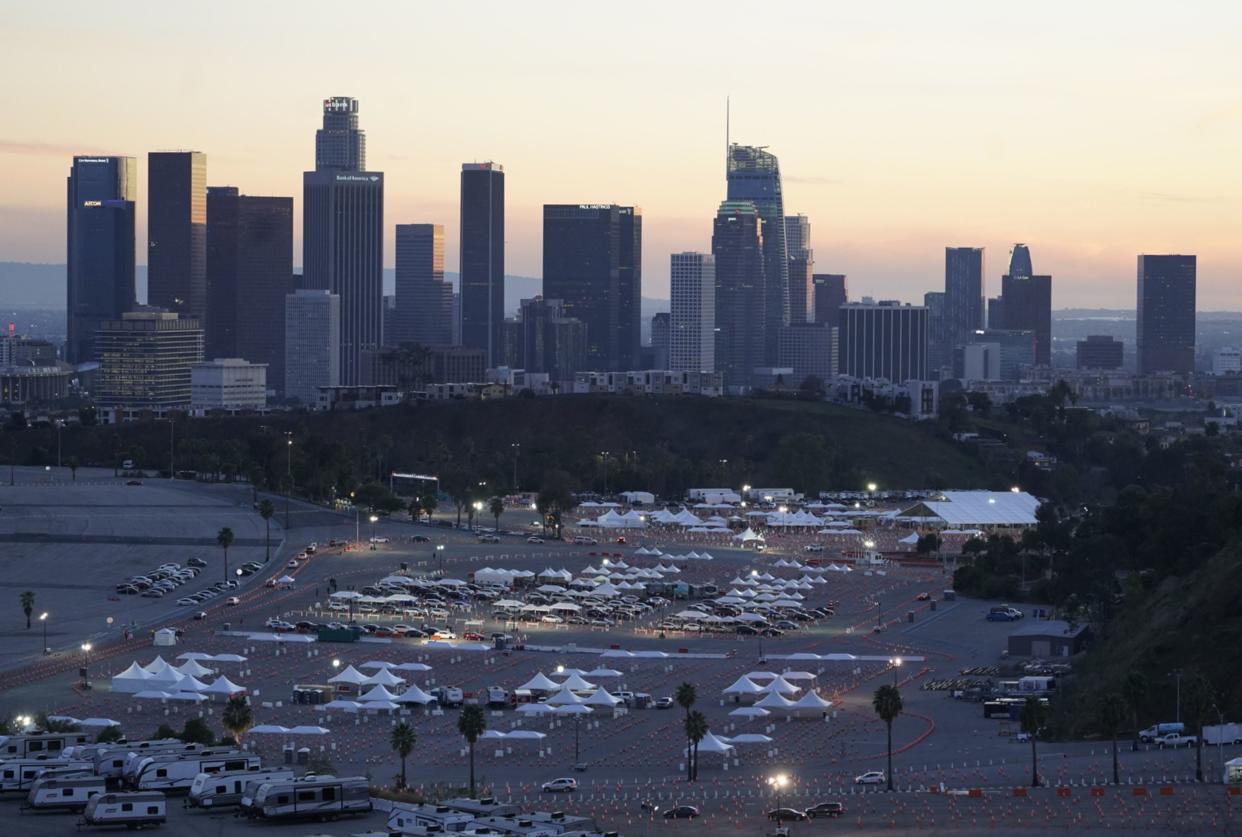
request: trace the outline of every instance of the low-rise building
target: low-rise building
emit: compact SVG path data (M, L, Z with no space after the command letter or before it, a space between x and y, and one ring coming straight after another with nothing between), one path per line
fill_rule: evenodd
M613 394L658 395L693 395L716 397L723 395L723 372L646 370L622 372L580 372L575 376L573 392L577 394L604 393Z
M240 411L261 410L266 407L267 383L266 377L267 365L251 363L241 358L219 358L194 365L191 369L191 408L196 411Z
M400 405L402 396L393 385L365 385L363 386L322 386L318 388L318 409L322 411L341 410L357 410Z

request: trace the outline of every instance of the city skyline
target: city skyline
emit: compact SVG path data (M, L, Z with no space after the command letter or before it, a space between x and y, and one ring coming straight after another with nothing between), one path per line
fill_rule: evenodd
M477 36L511 72L494 74L433 41L406 65L386 56L403 26L377 27L374 38L340 41L336 61L320 63L290 52L298 41L325 37L332 25L308 13L296 23L303 38L274 38L286 23L281 7L249 10L246 29L235 29L228 14L194 23L201 39L160 39L159 32L191 26L187 18L154 5L119 28L103 9L71 3L74 26L64 29L63 16L33 7L12 10L0 62L11 78L40 80L11 90L15 109L25 116L0 133L0 169L10 187L0 205L0 259L64 262L60 177L72 154L107 153L136 157L167 148L200 148L211 160L210 185L235 185L252 194L300 196L299 175L312 167L319 102L334 94L358 97L365 107L370 167L388 173L384 264L394 265L394 223L444 223L447 272L458 272L457 174L463 161L503 160L508 174L508 273L539 276L541 207L549 203L616 202L644 207L646 296L667 298L669 254L709 248L712 210L723 198L724 100L733 97L733 141L766 146L781 159L787 214L805 213L816 229L816 272L847 273L857 293L913 301L938 284L944 246L980 246L999 256L1018 240L1039 248L1042 270L1059 278L1056 306L1111 304L1131 280L1137 253L1192 252L1200 256L1201 309L1237 307L1242 248L1231 233L1242 207L1242 180L1231 151L1242 113L1235 94L1242 72L1232 57L1229 33L1242 25L1242 10L1212 3L1167 19L1153 11L1129 9L1123 21L1103 9L1075 8L1072 31L1057 5L1020 16L965 3L949 11L908 6L902 16L791 3L800 23L793 43L774 58L776 69L802 77L796 91L776 92L741 66L732 71L709 59L713 46L757 25L714 5L664 9L668 24L655 32L627 20L585 44L571 36L582 19L541 8ZM420 10L424 27L461 32L467 10ZM630 94L592 103L581 94L605 78L630 85ZM671 34L692 24L705 27L705 42L664 49ZM250 60L221 65L211 44L230 39ZM146 176L139 173L138 253L146 243ZM494 87L494 109L462 106L484 81ZM440 83L408 92L411 78L435 66ZM122 80L132 87L125 109L104 93ZM1017 23L1040 50L1009 49ZM415 12L377 4L373 17L403 20ZM79 73L106 42L111 60ZM163 56L171 69L156 75L142 69ZM254 93L256 79L267 79L276 95ZM562 74L564 62L582 63L583 73ZM295 231L300 231L301 200L295 202ZM1003 272L993 259L993 284Z

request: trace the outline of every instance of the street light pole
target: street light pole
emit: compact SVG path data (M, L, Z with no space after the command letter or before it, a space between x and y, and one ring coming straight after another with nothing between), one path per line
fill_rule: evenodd
M56 423L57 437L57 467L58 469L62 467L62 458L61 454L62 450L61 439L61 432L63 428L63 423L58 419Z
M1170 673L1170 676L1174 678L1176 683L1176 703L1175 708L1176 712L1175 717L1175 721L1180 723L1180 683L1184 672L1180 669L1177 669Z
M518 460L520 452L520 443L510 443L513 450L513 490L515 494L519 493L518 474Z
M43 612L39 618L42 626L43 642L43 655L49 654L49 650L47 640L47 624L48 612Z
M89 665L90 659L89 655L92 645L88 642L81 645L81 649L84 655L82 672L83 676L83 683L84 689L90 689L89 672Z

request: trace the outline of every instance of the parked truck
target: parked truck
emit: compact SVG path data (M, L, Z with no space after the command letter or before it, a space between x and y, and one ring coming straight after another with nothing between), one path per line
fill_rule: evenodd
M1193 747L1197 742L1197 737L1192 735L1186 735L1182 733L1171 732L1156 738L1155 742L1160 749L1184 747Z
M1140 740L1146 743L1154 743L1156 739L1169 733L1182 733L1186 730L1183 722L1167 722L1165 723L1159 723L1140 731L1139 736Z
M1205 745L1233 745L1242 744L1242 723L1227 723L1219 725L1204 726L1203 731L1203 739Z

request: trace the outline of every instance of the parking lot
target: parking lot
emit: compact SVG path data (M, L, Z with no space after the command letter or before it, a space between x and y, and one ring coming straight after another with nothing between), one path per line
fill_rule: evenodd
M310 525L273 533L285 543L272 562L237 591L238 606L214 599L198 607L112 594L115 578L200 554L221 572L220 548L196 544L116 545L116 551L151 550L107 572L78 589L52 587L45 559L73 547L64 543L25 544L4 559L29 579L48 578L37 590L41 607L91 621L115 612L114 625L96 633L89 692L73 688L77 666L16 671L0 698L3 711L115 718L133 739L200 715L218 730L221 705L137 700L111 691L107 679L131 665L187 652L240 654L246 661L218 666L219 672L250 690L257 724L324 726L327 736L250 735L246 745L277 763L289 744L340 774L367 774L375 784L390 784L399 766L387 743L393 723L407 720L419 736L410 763L410 783L428 790L461 788L467 776L466 744L456 729L456 709L403 705L388 711L338 711L291 703L295 685L321 685L348 667L373 674L365 663L425 664L427 672L395 672L424 691L453 686L472 696L495 686L512 692L539 673L561 680L565 670L618 672L592 681L607 691L671 697L681 682L693 683L713 735L745 738L725 755L701 754L699 783L686 783L682 710L623 706L572 717L530 717L513 705L488 711L487 726L495 732L531 731L544 737L480 740L475 755L480 782L499 796L537 804L543 781L574 775L581 788L554 801L631 835L711 828L727 833L759 833L761 812L776 803L765 780L778 772L790 777L783 804L803 807L824 800L845 800L851 830L1089 829L1173 830L1189 822L1221 828L1233 809L1220 786L1195 790L1184 782L1194 771L1193 751L1122 753L1123 787L1096 798L1088 788L1112 780L1108 742L1040 743L1039 771L1047 783L1074 789L1068 797L1047 789L1019 799L1011 791L1030 782L1031 748L1012 741L1013 725L983 718L981 707L921 686L996 665L1014 623L986 621L988 602L942 600L945 578L937 567L888 567L822 574L826 581L803 592L807 608L836 603L831 616L798 622L780 636L672 627L693 600L663 602L629 617L583 616L586 623L497 610L494 599L473 598L410 608L355 604L355 619L380 629L357 643L299 642L296 632L273 637L265 622L348 622L350 605L331 593L390 592L375 585L392 576L466 580L485 567L533 573L566 570L572 579L620 562L626 571L677 566L677 581L729 590L732 581L765 574L778 583L807 577L806 569L777 565L793 555L710 548L711 560L671 560L703 546L647 537L621 545L533 544L513 535L489 545L454 530L381 520L373 531L388 542L358 549L326 546L331 539L370 538L370 523L306 513ZM180 499L179 538L212 538L222 519L247 539L262 538L262 521L249 510L248 494L225 500L213 488L128 486L100 481L85 493L99 510L134 501L127 534L135 540L171 530L155 507ZM744 674L761 672L806 674L793 698L812 690L832 704L825 712L743 717L723 690ZM893 727L895 794L860 794L852 779L867 770L885 770L885 730L869 705L875 687L896 681L906 705ZM50 532L77 514L55 506L61 487L44 486L4 496L6 531L23 531L8 513L15 496L52 510ZM121 622L182 629L179 645L153 649L145 629L126 642L119 635ZM664 807L687 800L704 814L692 823L645 819L644 799ZM396 625L445 627L457 637L443 642L389 634ZM263 558L261 545L230 549L230 563ZM1209 778L1237 747L1204 753ZM508 634L521 650L491 648L492 633ZM295 568L286 563L312 541L321 547ZM13 634L27 637L14 605L5 623ZM534 584L509 596L526 606ZM1188 819L1168 814L1189 798ZM515 513L501 528L521 528L526 522ZM813 822L794 826L809 833L829 827ZM1149 797L1125 796L1139 786L1152 789ZM639 547L659 547L660 556L636 554ZM982 795L958 797L950 791L973 789ZM293 582L264 586L287 573ZM464 641L467 630L487 640Z

